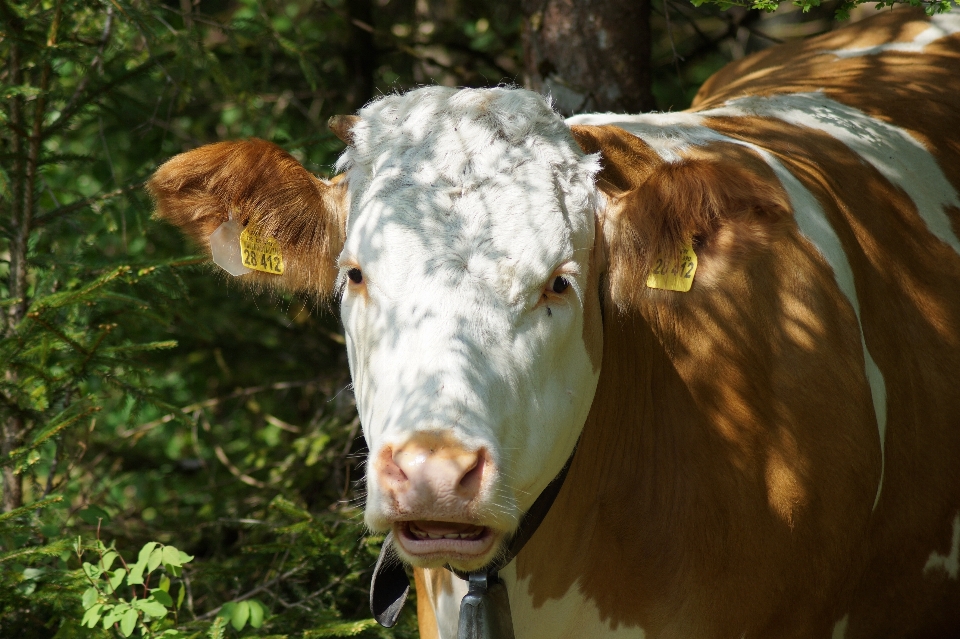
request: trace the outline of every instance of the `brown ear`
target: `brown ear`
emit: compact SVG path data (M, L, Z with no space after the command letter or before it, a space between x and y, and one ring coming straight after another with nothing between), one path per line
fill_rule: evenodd
M343 244L345 212L345 183L337 179L327 182L314 177L292 156L274 144L259 139L214 143L176 156L161 166L146 184L155 201L157 216L179 227L209 253L211 234L231 216L242 226L253 224L259 235L276 239L282 251L284 267L282 276L255 271L236 278L245 283L279 285L291 290L309 291L323 298L331 296L338 272L336 261Z
M680 161L667 162L641 139L615 126L573 126L572 132L584 152L601 152L601 168L596 183L607 198L607 208L603 213L604 240L607 248L609 295L619 308L636 307L647 292L646 280L658 258L672 259L691 243L700 257L701 267L710 268L701 254L726 260L734 256L718 256L719 248L714 241L721 227L736 232L741 249L722 248L727 252L745 249L749 243L769 241L777 227L790 219L788 199L773 172L759 156L739 145L723 143L688 148Z

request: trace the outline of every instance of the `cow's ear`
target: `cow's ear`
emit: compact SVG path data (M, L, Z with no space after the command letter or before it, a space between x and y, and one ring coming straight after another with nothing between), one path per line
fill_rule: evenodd
M791 218L789 200L769 166L753 151L732 143L685 148L683 157L664 158L641 139L615 126L572 126L572 132L585 153L601 153L601 170L597 177L597 186L605 195L606 205L602 213L602 239L606 248L606 276L610 299L621 309L641 307L649 298L648 278L658 265L680 262L688 246L698 255L699 267L692 285L711 286L720 270L759 244L774 242Z
M215 143L176 156L161 166L146 184L155 201L157 216L177 226L209 253L211 235L232 218L241 227L250 227L258 237L275 239L282 255L283 274L275 274L254 270L236 278L243 283L280 286L290 290L311 292L321 298L328 298L333 292L338 272L336 261L343 244L346 204L346 183L336 178L329 182L316 178L289 154L274 144L258 139ZM239 241L234 241L235 249L240 257Z
M354 126L360 121L360 117L353 115L334 115L328 121L328 128L343 142L349 146L353 144L353 137L351 131Z

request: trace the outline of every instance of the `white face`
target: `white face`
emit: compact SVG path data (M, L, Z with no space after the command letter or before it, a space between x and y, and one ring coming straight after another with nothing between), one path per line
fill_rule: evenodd
M595 207L592 179L596 160L583 157L569 133L555 126L548 146L558 157L544 162L542 147L511 141L500 122L470 120L471 113L516 105L496 105L497 98L535 100L542 116L556 118L535 94L514 90L454 92L436 87L385 99L366 108L344 161L351 197L347 236L339 264L346 278L341 310L357 403L368 447L366 524L375 531L394 530L401 556L419 566L447 564L467 570L487 564L537 496L561 469L573 449L592 402L599 371L584 332L586 296L598 296L596 273L590 273ZM597 304L589 304L586 320L598 325ZM393 127L378 137L377 127ZM530 140L529 131L514 140Z

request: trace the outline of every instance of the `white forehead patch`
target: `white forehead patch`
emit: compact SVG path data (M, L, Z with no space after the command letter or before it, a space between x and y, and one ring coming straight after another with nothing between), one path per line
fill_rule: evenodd
M585 156L562 119L542 96L528 91L502 88L457 90L445 87L427 87L399 95L388 95L366 106L351 131L352 142L337 164L346 173L351 199L343 257L356 259L381 282L393 277L391 289L398 294L417 295L406 287L432 276L452 287L469 279L514 309L536 302L531 293L559 264L585 255L575 253L592 245L593 222L600 203L593 176L600 169L597 155ZM403 271L403 282L394 276Z
M451 211L462 198L481 197L494 206L505 191L534 190L540 197L549 194L569 211L595 210L598 203L592 176L599 170L597 156L584 156L563 121L544 98L532 92L505 88L460 90L444 87L426 87L403 94L385 96L360 110L360 120L351 130L352 142L338 161L337 169L347 172L351 192L361 196L353 201L352 214L371 202L401 196L420 210ZM570 223L584 225L588 219L569 219Z
M915 37L912 41L888 43L867 47L823 51L824 54L833 55L839 58L849 58L881 54L888 51L910 53L921 53L926 46L940 39L951 35L960 31L960 14L951 12L937 15L931 17L929 26Z

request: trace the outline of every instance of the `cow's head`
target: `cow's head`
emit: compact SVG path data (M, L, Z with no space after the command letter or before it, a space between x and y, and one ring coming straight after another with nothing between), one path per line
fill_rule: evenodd
M486 563L547 483L559 472L574 446L590 407L599 372L600 326L596 269L592 267L597 197L593 182L597 159L584 156L561 119L534 93L504 90L458 92L438 86L377 101L364 109L349 131L350 145L340 161L350 193L344 247L337 260L343 276L341 311L358 408L369 448L366 522L374 531L393 528L402 556L421 565L451 562L466 570Z
M238 279L339 296L358 408L368 446L366 524L374 531L394 530L400 556L416 565L475 569L491 561L522 516L570 457L589 412L599 376L602 334L600 300L605 254L602 197L594 181L599 159L582 151L571 131L541 96L520 89L456 90L434 87L382 98L337 125L349 146L339 162L344 178L329 182L316 179L278 147L261 141L219 143L180 155L161 167L149 183L161 216L184 228L202 244L231 215L280 241L287 269L281 276L253 272ZM588 147L597 141L581 130L577 137ZM616 232L634 242L628 228Z

